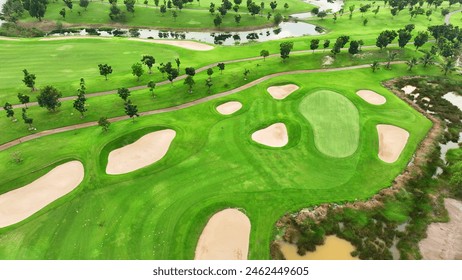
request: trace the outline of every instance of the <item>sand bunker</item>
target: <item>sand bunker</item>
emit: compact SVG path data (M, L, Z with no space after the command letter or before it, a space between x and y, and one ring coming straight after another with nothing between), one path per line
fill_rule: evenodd
M444 203L449 215L450 219L448 223L434 223L429 226L427 230L427 238L419 242L419 246L423 259L438 260L451 260L455 259L462 260L462 202L452 199L445 199Z
M281 100L285 98L295 91L299 89L300 88L296 85L292 84L287 84L289 85L277 86L273 86L268 88L267 90L269 93L274 99Z
M240 102L236 101L231 101L222 104L216 107L216 109L220 114L224 115L228 115L232 114L236 112L242 108L242 104Z
M274 147L281 147L285 146L288 142L288 134L287 129L284 123L276 123L263 129L256 131L252 134L252 140L256 142L267 146Z
M250 221L246 215L236 209L225 209L213 215L208 222L203 231L200 237L196 248L195 255L195 260L246 260L248 253L250 230L251 226Z
M76 188L82 181L84 177L84 166L78 161L71 161L58 166L53 169L46 174L29 184L21 188L16 189L7 193L0 195L0 227L5 227L19 222L29 217L57 199L67 194Z
M135 142L118 149L111 151L108 158L108 162L105 173L114 175L117 174L124 174L145 167L158 161L164 157L168 150L172 141L176 135L175 131L170 129L166 129L147 134L139 139Z
M400 90L403 90L405 94L410 94L414 92L416 88L416 87L409 85L408 85L404 87Z
M373 91L369 90L360 90L356 92L357 94L358 95L367 102L374 105L381 105L385 103L386 103L386 98L381 95Z
M108 37L90 36L59 36L55 37L48 37L40 39L40 41L50 41L63 40L80 39L110 39L112 38Z
M379 138L379 153L378 155L380 159L388 163L392 163L396 161L399 157L407 142L409 137L409 132L403 129L396 126L390 125L377 125L377 129Z
M15 38L8 37L0 36L0 40L11 41L19 41L19 39Z
M209 45L192 41L186 41L166 40L159 40L141 39L131 38L128 40L133 40L137 41L146 42L152 43L169 45L197 51L208 51L214 49L214 47Z

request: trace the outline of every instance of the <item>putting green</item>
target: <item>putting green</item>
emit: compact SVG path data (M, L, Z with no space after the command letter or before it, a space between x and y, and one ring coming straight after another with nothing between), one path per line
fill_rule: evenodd
M335 92L327 90L320 90L306 96L300 104L299 109L302 114L310 123L313 130L316 148L321 152L328 156L340 158L350 156L357 150L359 139L359 114L355 105L347 98Z

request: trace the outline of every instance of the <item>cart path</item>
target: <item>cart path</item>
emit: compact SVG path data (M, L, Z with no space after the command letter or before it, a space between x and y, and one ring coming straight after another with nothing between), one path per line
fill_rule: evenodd
M358 69L369 68L371 64L362 64L364 65L359 65L336 68L321 69L299 70L281 72L268 75L260 78L234 89L209 96L179 105L149 111L141 112L139 116L147 116L176 111L187 108L226 96L245 90L253 86L261 83L272 78L287 75L331 72L344 71ZM2 151L19 144L25 142L42 137L59 133L98 125L97 121L93 121L91 122L83 123L47 130L22 137L0 145L0 151ZM129 116L120 116L108 119L111 122L115 122L129 119ZM401 64L405 61L395 61L390 64Z

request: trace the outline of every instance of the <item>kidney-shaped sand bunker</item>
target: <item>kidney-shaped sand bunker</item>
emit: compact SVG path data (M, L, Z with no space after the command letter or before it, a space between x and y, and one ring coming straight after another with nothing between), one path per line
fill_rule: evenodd
M175 131L171 129L163 129L165 130L156 131L145 135L133 143L112 151L109 153L108 162L106 169L106 173L111 175L122 174L134 171L157 162L164 157L176 135Z
M396 161L399 157L405 146L408 140L409 136L409 132L397 126L380 124L381 125L377 125L377 129L379 140L379 153L378 155L380 159L388 163L392 163Z
M268 93L275 99L280 100L284 99L288 96L295 91L299 89L299 88L297 85L293 84L286 84L288 85L278 86L272 86L267 89Z
M70 161L56 167L41 177L29 184L25 186L0 195L0 227L5 227L19 222L29 217L54 201L74 190L82 181L84 177L84 168L81 162L77 161Z
M249 243L250 230L251 226L250 221L245 214L236 209L225 209L213 215L210 219L202 232L197 245L195 253L195 260L240 260L247 259Z
M225 115L229 115L234 113L238 111L242 108L242 103L241 103L237 101L230 101L225 103L224 103L216 107L216 109L220 114Z
M274 147L282 147L288 144L288 134L287 129L284 123L275 123L265 128L255 131L252 135L252 140L256 142L267 146Z
M373 91L369 90L360 90L356 92L358 96L359 96L364 100L369 103L375 105L381 105L386 103L386 98L381 95Z

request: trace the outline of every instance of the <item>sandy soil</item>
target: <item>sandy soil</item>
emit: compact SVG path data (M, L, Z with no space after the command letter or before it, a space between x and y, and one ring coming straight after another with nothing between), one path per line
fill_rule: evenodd
M386 98L381 95L373 91L369 90L360 90L356 92L357 94L358 95L367 102L374 105L381 105L386 103Z
M360 258L351 256L351 252L355 250L355 247L349 242L334 235L326 236L324 245L316 246L316 250L313 252L307 252L305 255L301 256L297 253L297 246L286 242L279 242L279 247L284 256L286 260L357 260Z
M15 38L8 37L0 36L0 40L11 41L19 41L19 39Z
M246 260L248 255L249 239L251 226L250 221L246 215L236 209L225 209L213 215L208 222L203 231L200 237L196 248L195 255L195 260Z
M74 190L82 181L84 177L84 168L81 162L77 161L71 161L58 166L53 169L46 174L29 184L25 186L0 195L0 227L5 227L19 222L29 217L54 201Z
M170 129L166 129L147 134L142 137L133 143L118 149L111 151L108 158L108 163L106 169L106 173L111 175L128 173L152 164L158 161L164 157L176 135L175 131Z
M214 49L214 47L203 43L200 43L192 41L186 41L166 40L165 40L143 39L130 38L129 40L139 41L152 43L169 45L197 51L208 51Z
M404 87L400 90L403 90L405 94L410 94L414 92L416 88L416 87L409 85L408 85Z
M292 84L287 84L289 85L277 86L273 86L268 88L267 90L268 92L274 99L281 100L285 98L295 91L299 89L300 88L296 85Z
M325 66L332 65L334 61L335 61L333 57L329 56L325 56L323 59L322 64L322 66Z
M438 260L451 260L455 259L462 260L462 202L454 199L445 199L444 203L449 215L450 221L447 223L434 223L429 226L427 230L427 238L423 240L419 243L419 246L423 259Z
M236 112L242 108L242 104L240 102L236 101L231 101L222 104L216 107L216 109L220 114L224 115L228 115L232 114Z
M396 161L399 157L407 142L409 137L409 132L399 127L391 125L382 125L377 125L377 129L379 138L379 153L378 155L380 159L388 163L392 163Z
M274 147L281 147L285 146L288 142L288 136L287 129L284 123L276 123L263 129L256 131L252 134L252 140L258 143L269 146Z
M55 37L48 37L40 39L40 41L51 41L62 40L79 39L112 39L109 37L91 36L59 36Z

